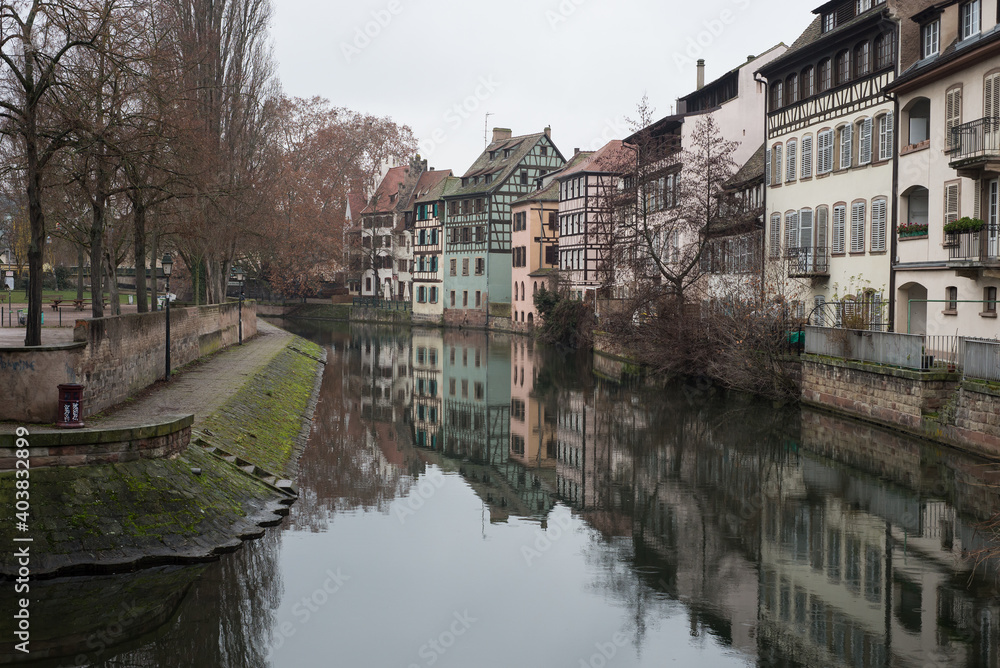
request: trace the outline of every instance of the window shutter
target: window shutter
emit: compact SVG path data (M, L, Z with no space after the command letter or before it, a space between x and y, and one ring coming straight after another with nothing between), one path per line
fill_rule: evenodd
M786 215L786 251L790 254L792 249L798 247L798 212L791 212Z
M818 208L816 215L817 221L815 241L815 247L820 250L825 250L827 246L828 209L824 206Z
M817 173L823 174L831 172L833 168L833 147L834 131L831 129L819 133L818 138L819 143L818 150L818 162Z
M894 129L892 112L889 112L880 118L879 129L879 153L878 155L880 160L888 160L891 156L893 141L893 133Z
M865 118L861 125L861 132L859 152L859 164L867 164L871 162L872 152L872 118Z
M946 92L946 137L945 139L947 147L951 148L955 146L955 140L952 129L961 124L961 96L962 90L958 88ZM996 81L995 77L987 77L985 82L986 86L984 97L984 104L987 109L996 109L990 98L994 97L990 94L991 86Z
M866 207L865 203L861 202L852 204L851 223L851 253L857 253L864 252L865 223Z
M780 258L781 225L781 217L779 213L775 213L771 215L770 224L770 258Z
M781 182L782 168L782 145L780 144L774 146L772 157L773 163L772 166L775 178L775 183L780 184Z
M988 118L994 118L1000 115L1000 73L995 73L986 77L984 83L984 116ZM954 91L949 91L949 94L953 92L960 95L960 88Z
M833 216L833 228L832 253L845 253L846 206L842 205L834 207Z
M786 171L786 182L794 181L796 177L797 159L797 140L792 139L787 142Z
M883 199L873 201L872 206L871 247L871 251L876 252L885 251L886 245L886 230L887 202Z
M956 221L959 217L959 184L955 183L945 184L945 224Z
M772 184L771 171L771 150L766 148L765 155L765 182L768 186Z
M973 213L973 217L981 219L982 218L981 205L981 184L980 180L976 179L973 182L974 198Z
M799 212L799 236L797 246L801 248L814 248L813 210L804 209Z
M848 168L851 166L852 152L852 146L853 126L847 125L842 128L841 133L840 162L840 169Z
M813 141L813 137L810 135L802 138L801 159L801 178L808 178L812 176L812 163Z

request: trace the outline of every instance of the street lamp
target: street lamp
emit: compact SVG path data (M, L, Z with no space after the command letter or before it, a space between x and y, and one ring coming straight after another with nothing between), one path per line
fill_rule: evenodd
M165 253L161 261L163 272L166 279L165 288L165 295L166 341L165 364L165 380L169 380L171 371L170 354L170 299L169 280L172 270L173 260L170 253Z
M243 341L242 324L242 304L244 300L244 273L241 267L237 267L235 270L236 278L240 285L238 313L239 320L238 325L239 339L239 343L241 346Z

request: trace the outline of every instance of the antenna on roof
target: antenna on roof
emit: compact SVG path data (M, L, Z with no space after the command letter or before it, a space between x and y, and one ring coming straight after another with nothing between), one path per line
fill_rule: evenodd
M488 119L490 115L496 115L491 112L486 112L484 122L484 149L488 144Z

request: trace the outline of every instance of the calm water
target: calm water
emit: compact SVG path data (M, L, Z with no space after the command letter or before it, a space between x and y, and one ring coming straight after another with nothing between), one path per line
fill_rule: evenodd
M301 464L300 498L283 524L216 563L112 577L56 580L46 584L45 606L32 628L55 629L48 640L55 666L391 667L786 666L1000 666L1000 598L991 578L972 576L973 558L985 544L978 520L998 510L994 468L955 453L826 415L721 395L697 384L655 391L617 384L615 365L543 350L523 338L457 331L396 332L358 325L284 324L331 348L314 430Z

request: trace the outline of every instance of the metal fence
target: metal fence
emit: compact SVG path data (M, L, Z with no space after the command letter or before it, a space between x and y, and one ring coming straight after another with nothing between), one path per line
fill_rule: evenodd
M1000 341L991 341L967 339L964 342L964 376L991 381L1000 381Z
M398 300L388 300L375 297L354 297L351 304L356 307L374 308L395 311L409 311L411 307L410 301Z
M888 331L888 303L882 299L880 294L864 295L860 298L848 298L838 301L817 301L813 309L808 315L808 324L820 327L844 327L856 330Z
M919 370L926 367L926 360L923 353L924 337L920 335L913 335L884 332L808 326L806 330L806 353L842 358Z
M939 370L955 371L964 367L964 345L965 337L950 335L924 335L924 354L926 358L927 366Z

